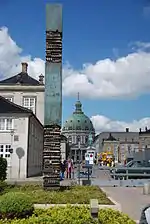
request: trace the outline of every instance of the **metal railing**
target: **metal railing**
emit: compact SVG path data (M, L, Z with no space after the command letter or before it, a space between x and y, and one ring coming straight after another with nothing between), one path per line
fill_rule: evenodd
M150 178L150 167L143 167L137 168L139 167L135 168L137 167L113 167L115 168L110 168L111 172L111 178L112 176L115 180L116 177L124 178L128 179L129 177L133 178L131 177L140 177L145 178L143 177L148 178Z

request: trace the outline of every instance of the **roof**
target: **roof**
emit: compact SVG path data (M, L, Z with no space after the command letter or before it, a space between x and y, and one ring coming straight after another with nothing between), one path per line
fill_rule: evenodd
M93 146L89 146L88 145L87 150L95 150L97 149Z
M117 141L121 141L124 142L122 141L132 142L133 139L135 143L137 141L139 140L139 133L137 132L111 132L111 133L113 136ZM94 142L95 144L98 140L100 144L101 143L103 142L103 139L107 139L109 135L109 132L103 132L99 134L96 138Z
M37 80L28 75L28 73L24 72L20 72L20 73L16 75L6 79L0 81L0 85L16 85L14 84L24 85L37 86L42 85Z
M20 114L21 113L28 114L34 117L43 128L43 125L41 123L32 111L28 109L14 103L8 100L1 96L0 97L0 114L18 114L16 113Z
M147 126L143 132L140 128L139 135L145 135L145 134L149 135L150 133L150 129L147 129Z
M67 131L67 132L70 131L68 132L75 131L85 131L93 133L94 132L95 134L95 130L93 126L92 122L88 116L86 116L82 110L82 105L80 101L78 100L75 104L75 110L71 116L66 120L63 127L62 132L63 133Z
M14 103L9 101L10 100L5 99L4 97L0 96L0 114L11 113L32 113L32 111L28 109Z
M113 137L111 133L109 133L109 137L106 139L103 140L107 141L117 141L117 139Z

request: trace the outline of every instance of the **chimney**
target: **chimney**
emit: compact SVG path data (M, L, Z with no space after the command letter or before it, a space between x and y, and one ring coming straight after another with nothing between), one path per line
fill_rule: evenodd
M126 132L129 132L129 128L126 128Z
M140 134L142 131L141 127L139 130Z
M39 84L43 85L44 83L44 75L42 73L39 77Z
M146 126L145 129L146 133L148 129L147 128Z
M22 71L23 73L27 73L28 64L25 62L20 63L22 64Z

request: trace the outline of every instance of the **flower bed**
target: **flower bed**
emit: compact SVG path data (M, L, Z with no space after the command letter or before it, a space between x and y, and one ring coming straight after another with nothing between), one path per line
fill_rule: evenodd
M24 193L30 197L32 202L32 203L37 204L88 204L90 203L90 199L98 199L99 204L108 205L113 205L113 203L108 199L106 195L99 187L95 186L73 186L69 188L64 190L54 191L44 191L41 186L37 185L23 185L21 186L5 186L5 187L1 193L3 194L7 192L17 192Z
M35 224L33 223L40 224L57 224L55 223L64 224L134 224L136 223L132 220L126 215L117 211L110 209L101 209L99 212L98 219L96 220L91 217L90 212L88 207L84 206L74 206L72 207L68 205L69 206L63 207L59 207L55 206L48 209L36 209L31 217L24 219L4 220L0 220L0 224Z

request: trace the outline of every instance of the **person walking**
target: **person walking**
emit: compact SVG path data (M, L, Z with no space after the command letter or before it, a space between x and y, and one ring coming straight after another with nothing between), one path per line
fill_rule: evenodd
M71 179L71 175L73 167L73 165L71 159L68 159L67 166L67 178Z
M61 170L62 176L62 180L64 180L65 176L66 164L64 159L63 163L61 163Z

